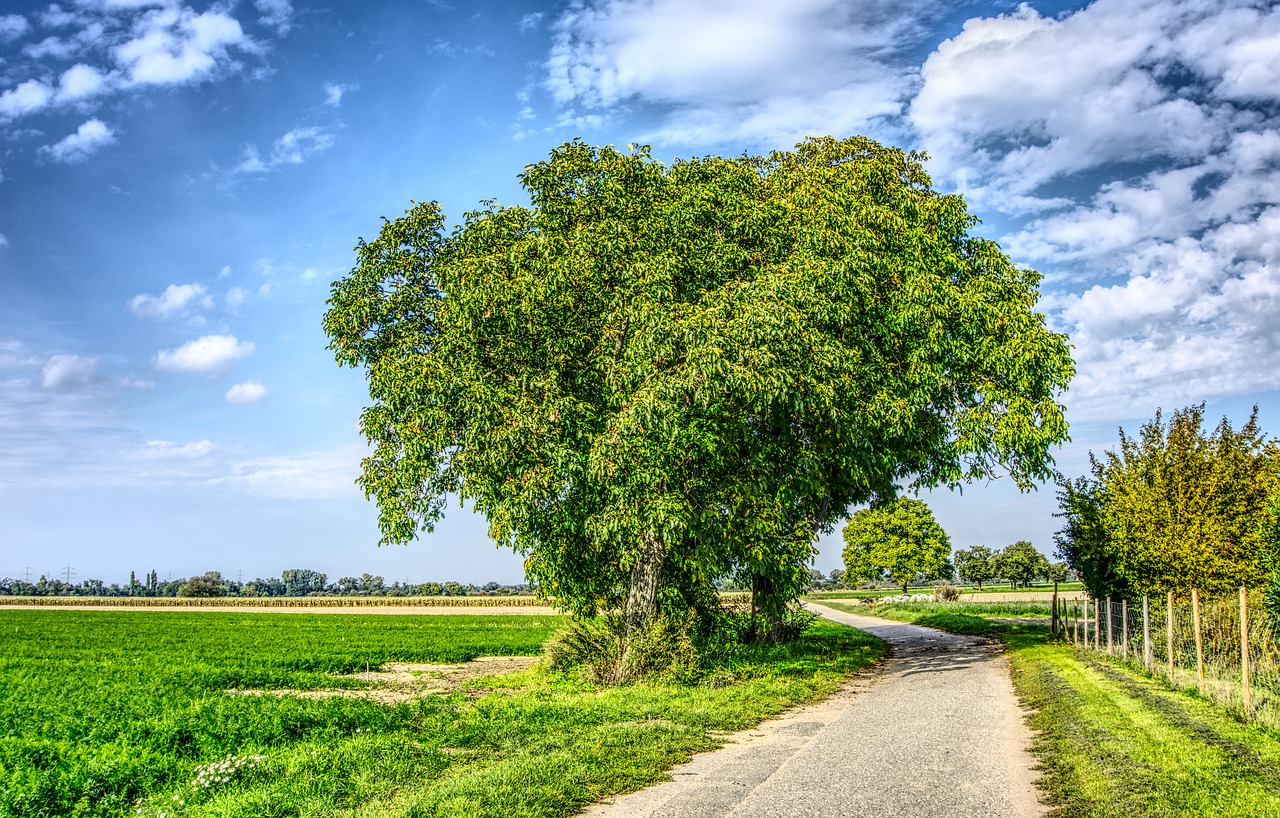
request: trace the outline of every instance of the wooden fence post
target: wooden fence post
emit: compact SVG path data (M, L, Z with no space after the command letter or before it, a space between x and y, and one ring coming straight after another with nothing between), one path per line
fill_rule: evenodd
M1094 650L1101 650L1101 617L1100 600L1094 599Z
M1240 593L1241 660L1242 688L1243 707L1246 720L1251 716L1251 688L1249 658L1249 626L1247 604L1247 588L1241 585Z
M1153 663L1153 655L1151 641L1149 613L1149 601L1148 596L1144 595L1143 600L1142 619L1143 623L1144 665L1149 673L1152 669Z
M1079 601L1077 598L1073 603L1073 618L1072 637L1073 645L1079 646L1080 613L1079 608Z
M1059 633L1058 624L1058 597L1057 582L1054 582L1054 589L1052 599L1051 636L1056 639Z
M1174 680L1175 665L1174 656L1174 615L1173 592L1169 591L1167 595L1167 618L1166 627L1169 682L1171 686L1176 686Z
M1124 659L1128 659L1128 621L1127 600L1122 600L1122 655Z
M1112 655L1113 645L1113 636L1112 605L1111 598L1109 595L1106 599L1107 608L1106 627L1106 650L1108 655Z
M1201 622L1197 588L1191 590L1193 611L1193 622L1197 661L1197 676L1200 695L1204 696L1206 691L1205 684Z

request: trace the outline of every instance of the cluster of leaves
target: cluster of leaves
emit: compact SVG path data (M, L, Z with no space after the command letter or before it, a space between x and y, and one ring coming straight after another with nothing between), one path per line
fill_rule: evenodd
M1059 554L1078 572L1093 596L1124 598L1173 592L1184 599L1193 587L1208 595L1227 595L1242 585L1259 587L1274 567L1277 539L1271 510L1276 505L1278 455L1280 450L1258 427L1256 406L1248 422L1236 431L1225 417L1208 435L1203 430L1204 404L1176 411L1166 425L1159 412L1133 438L1120 430L1120 448L1091 459L1091 475L1060 482L1059 498L1065 525L1056 538Z
M1022 486L1051 476L1049 449L1067 436L1058 396L1074 370L1066 344L1034 309L1038 273L1015 267L994 243L968 234L975 221L960 197L934 193L919 157L863 138L818 138L770 155L656 162L645 147L624 152L567 142L521 175L532 205L506 208L488 201L449 234L437 204L419 204L357 248L359 264L333 288L323 325L339 363L365 368L373 404L361 416L362 429L374 447L359 482L378 503L383 542L404 543L442 518L450 495L472 502L488 519L492 538L525 554L527 575L562 606L581 615L626 607L629 622L646 622L664 606L702 608L719 578L732 577L751 588L761 614L777 624L788 601L808 588L813 541L854 505L893 496L901 485L949 485L1006 471Z

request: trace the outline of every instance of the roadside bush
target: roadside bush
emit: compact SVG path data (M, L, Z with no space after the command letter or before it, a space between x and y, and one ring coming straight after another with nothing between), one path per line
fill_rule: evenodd
M625 620L618 614L576 618L546 643L543 651L547 666L558 671L579 671L592 682L604 685L626 684L642 679L657 679L685 685L698 684L709 672L714 679L719 671L715 664L754 645L757 624L748 605L720 606L700 615L690 612L682 616L659 616L645 632L632 638L627 650ZM786 608L776 631L780 642L792 642L811 626L818 616L799 606Z
M658 617L644 633L633 637L627 646L625 620L620 615L611 614L593 618L577 618L545 644L544 655L550 668L562 671L581 670L592 682L605 685L625 684L643 678L660 678L682 684L694 684L700 676L699 655L692 638L693 617Z
M953 585L945 584L935 588L933 592L933 599L937 602L955 602L959 600L960 596L960 590Z

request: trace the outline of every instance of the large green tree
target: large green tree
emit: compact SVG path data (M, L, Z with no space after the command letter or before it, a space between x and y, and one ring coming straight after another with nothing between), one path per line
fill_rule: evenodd
M877 580L887 577L902 587L904 595L910 582L950 578L953 572L950 561L951 545L949 537L937 522L926 504L919 500L904 498L878 504L853 514L843 531L846 578Z
M1135 596L1173 591L1184 598L1193 587L1208 595L1233 593L1240 585L1259 586L1265 581L1272 558L1268 523L1270 506L1276 490L1277 445L1258 428L1256 406L1248 422L1237 431L1225 417L1210 433L1204 430L1204 404L1175 411L1166 424L1160 412L1133 437L1120 430L1119 448L1091 458L1091 476L1061 481L1059 497L1066 524L1057 537L1058 550L1096 596Z
M366 368L372 404L361 416L362 429L374 446L359 483L378 502L383 542L405 542L441 519L448 496L457 496L487 515L493 539L524 554L527 574L563 606L583 614L621 605L630 628L647 624L660 607L708 604L716 578L732 574L753 589L761 615L775 623L784 603L806 589L813 542L852 506L895 494L897 487L947 485L1006 472L1022 487L1051 476L1050 448L1067 437L1058 397L1073 371L1064 337L1050 332L1035 309L1037 273L1014 266L993 242L969 234L975 222L961 197L933 192L919 157L864 139L818 138L769 156L714 157L659 163L643 147L627 152L567 142L520 176L531 204L506 208L489 201L450 231L436 203L419 204L357 248L358 266L334 285L324 325L339 363Z

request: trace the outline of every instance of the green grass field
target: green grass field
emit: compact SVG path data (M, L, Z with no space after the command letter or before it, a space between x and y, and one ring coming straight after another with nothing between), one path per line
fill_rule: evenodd
M650 683L601 690L575 677L534 668L501 678L479 678L454 691L383 705L365 698L233 695L228 690L304 690L365 686L358 673L386 662L459 662L486 655L533 655L563 621L555 616L414 616L60 611L0 611L0 816L28 818L47 816L564 816L601 797L644 786L693 753L717 746L723 732L745 728L796 703L831 693L850 673L883 655L883 643L851 629L820 623L791 645L738 652L706 670L708 683L695 687ZM355 678L336 679L329 674L354 672Z
M1004 642L1020 700L1030 710L1029 723L1037 735L1032 748L1044 771L1039 783L1056 818L1181 818L1192 815L1219 818L1280 818L1280 734L1261 725L1242 723L1234 714L1187 691L1173 691L1162 681L1105 656L1049 640L1047 624L992 621L981 603L955 603L951 605L899 604L870 608L827 603L843 610L911 622L953 632L997 637Z

